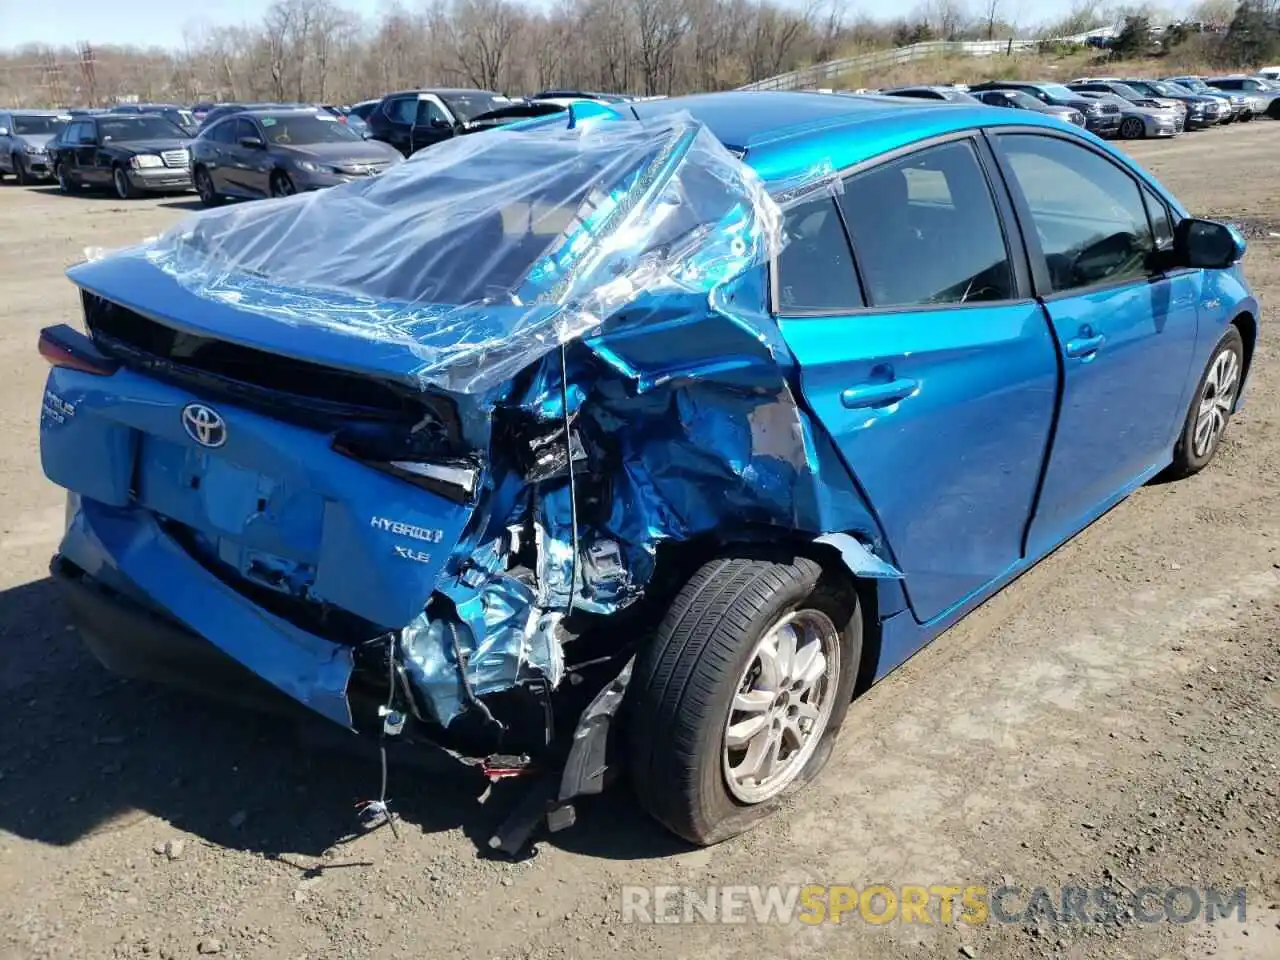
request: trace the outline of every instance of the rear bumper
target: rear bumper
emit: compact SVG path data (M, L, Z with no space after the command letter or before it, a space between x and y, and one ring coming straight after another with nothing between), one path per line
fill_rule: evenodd
M91 651L109 668L127 675L183 686L200 694L277 710L286 697L346 728L353 726L347 689L354 666L351 649L309 633L253 604L209 572L163 531L145 510L111 507L73 494L68 503L69 526L50 570L64 592L74 621Z
M87 648L106 668L118 674L179 687L200 695L246 708L286 714L305 714L301 706L192 630L95 579L60 553L50 562L50 572L64 600L71 619Z

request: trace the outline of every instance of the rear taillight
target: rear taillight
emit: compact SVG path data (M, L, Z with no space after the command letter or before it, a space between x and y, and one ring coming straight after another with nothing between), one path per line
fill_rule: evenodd
M346 429L335 438L332 446L335 451L360 462L371 468L390 475L458 503L466 503L473 500L479 486L481 470L475 461L462 457L414 455L408 452L407 445L399 443L387 436L371 436L356 429Z
M38 352L51 366L77 370L95 375L106 376L114 374L119 368L119 362L101 353L88 337L66 324L61 324L41 330L38 343Z

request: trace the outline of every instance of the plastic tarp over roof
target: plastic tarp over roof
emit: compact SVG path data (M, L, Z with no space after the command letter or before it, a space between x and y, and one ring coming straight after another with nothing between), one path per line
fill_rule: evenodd
M782 214L758 177L686 113L642 121L601 120L573 125L501 130L444 141L379 176L304 196L228 207L191 218L127 255L144 256L191 292L298 327L316 325L408 349L419 362L419 382L463 393L484 392L559 345L581 336L642 296L672 292L707 293L775 255L783 244Z

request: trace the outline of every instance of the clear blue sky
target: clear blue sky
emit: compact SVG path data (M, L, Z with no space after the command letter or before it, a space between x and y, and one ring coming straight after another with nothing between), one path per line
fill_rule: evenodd
M105 44L129 44L177 47L182 43L184 30L202 23L216 25L252 23L259 19L272 0L201 0L191 5L175 0L0 0L0 48L12 48L27 43L73 45L81 41ZM1005 16L1014 16L1019 23L1030 24L1042 21L1070 8L1070 0L1004 0L1002 7ZM915 1L904 4L898 0L853 0L849 8L875 16L892 17L913 6ZM338 0L344 6L366 16L376 15L384 0ZM970 5L976 12L981 0L972 0Z

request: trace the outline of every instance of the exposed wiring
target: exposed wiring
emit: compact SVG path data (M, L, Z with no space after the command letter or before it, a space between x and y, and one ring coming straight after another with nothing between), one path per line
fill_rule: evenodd
M486 724L497 728L499 732L506 732L506 726L494 717L486 704L477 697L467 675L468 657L463 653L457 638L457 625L451 620L447 620L445 624L450 636L451 644L457 665L459 678L468 706L480 713Z
M379 749L381 772L379 797L375 800L362 801L357 805L361 818L368 822L380 817L390 827L395 839L399 840L398 830L387 799L388 763L385 741L389 731L399 732L404 722L403 716L393 708L396 688L395 638L389 637L387 645L388 673L388 700L379 712L383 722L379 740Z
M579 538L575 474L572 439L571 418L569 408L569 388L567 370L567 345L560 344L561 389L564 426L564 438L566 453L571 516L572 553L569 583L569 596L567 614L574 612L577 583L579 556Z

